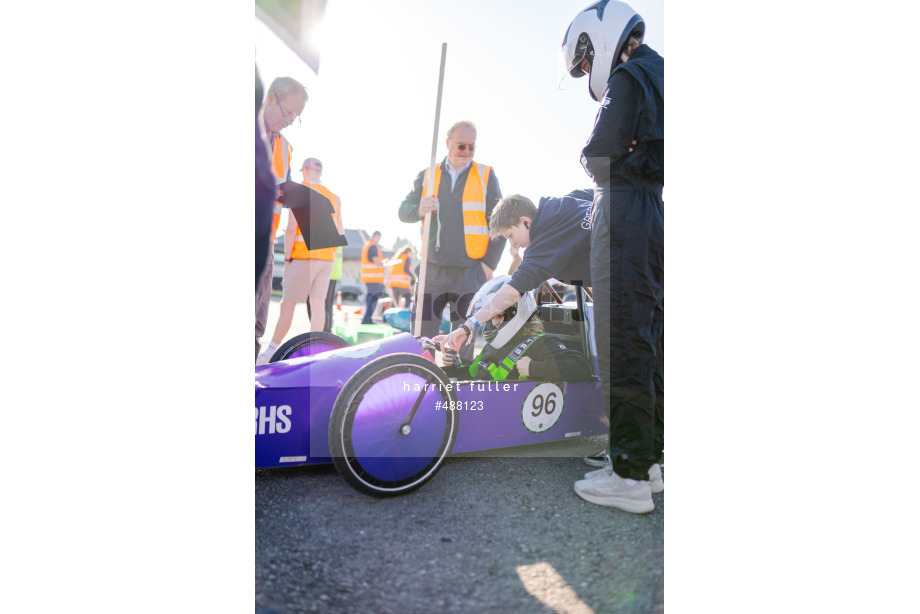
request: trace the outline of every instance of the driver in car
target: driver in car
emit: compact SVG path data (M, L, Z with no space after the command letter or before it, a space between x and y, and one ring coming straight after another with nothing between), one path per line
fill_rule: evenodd
M470 365L462 364L456 353L444 347L445 371L451 377L499 381L509 379L536 379L555 382L564 381L577 382L590 380L593 376L592 369L584 355L579 351L568 348L554 334L546 334L538 314L538 306L532 291L526 291L516 303L491 317L482 327L482 334L487 344ZM470 313L476 313L491 299L496 292L512 279L506 275L493 278L485 283L476 294L471 304ZM438 335L431 340L438 341L446 340L449 335ZM471 331L467 330L468 336L472 337Z

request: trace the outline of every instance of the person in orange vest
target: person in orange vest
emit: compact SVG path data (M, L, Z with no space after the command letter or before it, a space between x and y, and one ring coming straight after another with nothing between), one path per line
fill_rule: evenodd
M335 258L335 248L308 249L299 226L289 209L287 226L284 234L285 260L282 283L282 298L279 315L271 341L257 360L257 364L268 363L290 329L295 305L299 302L308 303L311 332L323 331L325 326L325 302ZM323 170L322 162L315 158L307 158L302 165L303 184L322 194L333 203L333 217L339 233L343 234L340 198L323 185L321 181Z
M302 113L308 98L305 87L291 77L278 77L271 84L262 106L262 122L269 145L272 171L277 185L290 179L290 163L293 149L285 137L280 134L281 130L293 123ZM273 243L280 219L281 203L275 202L270 234L268 261L257 284L255 300L255 358L258 362L261 346L261 338L265 331L271 292L271 283L273 275Z
M366 298L362 324L372 324L372 316L380 295L384 289L384 266L381 258L382 254L378 245L382 234L378 231L374 231L369 239L362 248L361 257L361 267L359 280L366 285Z
M465 120L454 123L447 132L448 155L435 170L433 195L428 196L429 170L425 169L417 175L412 190L399 207L398 218L405 223L424 223L425 214L431 213L431 226L427 256L424 295L420 301L417 287L412 316L413 329L415 325L415 309L422 308L421 331L413 330L413 334L431 338L438 334L443 310L449 303L453 327L459 326L474 295L492 274L500 259L506 243L505 237L489 240L488 220L494 207L501 197L499 184L492 167L473 161L477 132L474 123ZM468 343L459 353L467 362L473 359L473 348Z
M404 306L410 306L412 293L411 289L417 278L412 270L411 263L412 249L411 245L406 245L400 249L394 257L396 261L388 268L388 280L390 293L393 298L395 305L398 305L400 298L405 297L406 301Z

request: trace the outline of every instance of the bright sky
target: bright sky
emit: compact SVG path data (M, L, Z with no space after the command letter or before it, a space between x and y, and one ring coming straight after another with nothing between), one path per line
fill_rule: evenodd
M575 89L558 89L557 56L566 28L577 13L591 3L586 0L523 0L491 1L407 0L387 3L369 0L329 0L323 22L316 28L322 57L317 76L259 20L255 19L256 61L266 88L276 76L290 76L302 82L310 95L299 125L295 123L283 132L294 148L292 179L300 181L300 165L307 156L323 160L325 185L342 197L345 226L382 231L382 245L389 247L400 236L419 244L419 226L399 222L397 212L417 173L430 163L441 45L447 43L446 69L438 138L438 161L446 155L446 129L457 120L470 119L478 126L476 160L494 166L503 194L521 193L535 202L542 196L558 196L592 184L579 163L579 154L592 128L598 105L588 95L587 78L578 80ZM664 56L663 0L636 0L629 3L647 22L646 42ZM506 250L499 271L511 260Z

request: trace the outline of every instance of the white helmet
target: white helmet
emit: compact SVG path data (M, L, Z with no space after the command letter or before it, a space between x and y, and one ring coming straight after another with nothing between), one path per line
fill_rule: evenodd
M493 327L491 319L482 326L482 333L486 341L496 348L501 348L511 340L538 309L537 303L532 291L527 291L521 297L516 304L505 310L503 323L497 327ZM492 297L498 289L510 281L511 277L507 275L495 277L483 284L472 300L466 317L470 317L481 309Z
M581 66L583 59L587 59L590 65L589 92L594 100L599 101L603 98L611 72L621 62L620 56L631 32L639 25L638 37L641 43L645 30L644 19L627 4L614 0L600 0L580 12L571 23L566 31L561 50L561 66L565 72L562 77L580 78L587 74Z

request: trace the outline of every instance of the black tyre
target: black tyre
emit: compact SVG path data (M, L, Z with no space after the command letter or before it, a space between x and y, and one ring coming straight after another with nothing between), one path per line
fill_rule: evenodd
M363 493L378 497L386 497L407 493L420 487L436 474L451 451L457 436L459 411L447 409L457 405L456 395L443 371L431 361L415 354L397 353L375 359L356 372L346 383L336 399L330 419L329 432L329 447L336 468L349 484Z
M347 341L333 334L324 332L309 332L295 336L284 343L278 348L269 361L270 363L319 353L350 346Z

